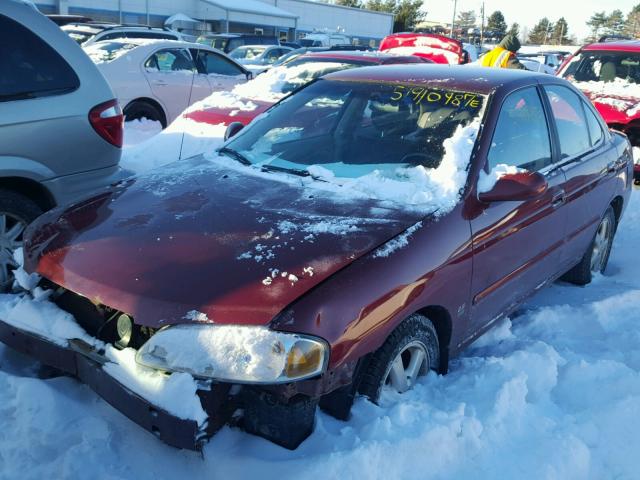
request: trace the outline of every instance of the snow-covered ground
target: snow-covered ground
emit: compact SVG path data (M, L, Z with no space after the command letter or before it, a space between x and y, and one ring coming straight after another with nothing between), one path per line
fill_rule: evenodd
M497 326L451 363L449 375L424 377L413 391L403 395L385 393L381 407L357 398L352 419L345 423L319 412L315 432L294 452L226 426L206 446L202 455L170 448L114 410L87 387L71 378L39 378L39 367L33 360L0 345L0 478L135 478L142 479L173 478L209 479L216 478L360 478L549 479L636 479L640 468L640 263L636 249L640 242L640 191L635 191L617 235L607 273L583 289L559 282L538 294L520 312ZM152 125L141 122L127 126L127 144L154 130Z

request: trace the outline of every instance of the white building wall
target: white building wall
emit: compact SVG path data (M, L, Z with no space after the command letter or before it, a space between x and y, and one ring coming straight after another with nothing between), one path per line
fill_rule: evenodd
M381 38L392 32L393 16L389 14L349 8L306 0L261 0L298 16L297 27L299 31L312 31L316 29L343 30L346 35L357 37ZM62 4L71 8L81 8L90 10L99 10L117 12L120 7L123 12L142 15L146 15L148 6L150 16L170 16L177 13L183 13L196 19L209 20L223 20L227 17L225 10L198 0L35 0L35 4L57 8ZM295 20L241 12L230 12L229 19L233 21L277 26L285 28L295 26ZM242 10L242 0L236 0L230 4Z
M393 15L345 7L303 0L265 0L280 8L299 16L297 28L303 31L312 31L316 29L344 29L344 33L350 36L360 36L381 38L391 33L393 26Z

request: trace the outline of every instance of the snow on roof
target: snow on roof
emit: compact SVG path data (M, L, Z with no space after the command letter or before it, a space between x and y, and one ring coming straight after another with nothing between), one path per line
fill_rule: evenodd
M291 18L298 18L299 16L282 9L258 0L202 0L203 2L226 10L240 12L259 14L278 17Z

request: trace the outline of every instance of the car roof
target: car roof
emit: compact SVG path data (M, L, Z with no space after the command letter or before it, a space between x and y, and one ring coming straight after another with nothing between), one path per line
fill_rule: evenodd
M584 46L581 50L596 51L640 51L640 40L620 40L618 41L595 43Z
M468 91L483 94L488 94L499 88L511 89L526 84L536 84L538 78L546 78L546 74L514 69L502 69L473 66L433 64L396 64L392 65L366 67L344 70L326 75L324 78L333 80L367 82L397 82L417 85L435 83L444 88L461 91Z

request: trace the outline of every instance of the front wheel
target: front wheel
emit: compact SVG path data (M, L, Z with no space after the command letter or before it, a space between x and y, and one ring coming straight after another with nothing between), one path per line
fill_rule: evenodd
M13 191L0 189L0 292L4 292L10 290L13 284L14 278L14 270L18 266L14 259L14 254L16 250L22 246L22 237L25 227L43 212L38 205L27 197Z
M591 282L594 273L603 273L607 265L616 228L616 220L613 208L609 205L599 224L593 239L589 247L579 263L563 276L561 279L578 285L585 285Z
M439 345L436 331L431 321L422 315L413 314L401 323L392 333L378 350L374 352L361 381L359 388L360 393L370 398L373 402L378 403L382 390L389 389L402 394L414 387L419 376L425 375L432 369L437 369L439 365Z

